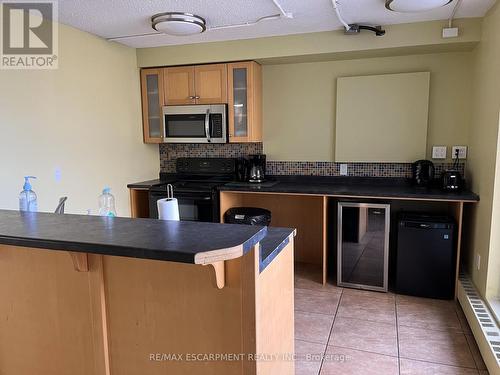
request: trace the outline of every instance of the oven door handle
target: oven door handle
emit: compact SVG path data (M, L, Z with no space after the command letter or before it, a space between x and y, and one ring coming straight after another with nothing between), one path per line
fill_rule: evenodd
M208 143L211 143L210 126L210 109L209 107L206 111L205 120L205 133Z
M184 199L189 199L199 201L208 201L212 199L212 197L208 196L199 196L191 194L176 193L173 198ZM166 193L161 192L163 193L153 193L151 194L151 198L156 199L162 199L167 198L167 197Z
M173 197L175 198L182 199L190 199L198 201L208 201L212 199L212 198L208 196L203 196L189 195L175 194L177 195Z

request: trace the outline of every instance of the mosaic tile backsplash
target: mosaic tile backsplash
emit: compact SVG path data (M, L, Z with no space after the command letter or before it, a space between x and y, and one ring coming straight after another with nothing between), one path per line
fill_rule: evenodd
M251 154L259 154L263 152L263 148L262 143L253 143L231 144L160 144L160 158L161 172L171 173L175 172L175 162L177 158L184 157L244 157ZM332 162L277 161L267 160L267 174L272 175L298 175L321 176L340 176L340 163ZM403 177L410 178L412 174L411 167L411 163L348 163L348 176L369 177ZM436 176L439 176L443 171L452 167L453 163L434 163L436 168ZM464 174L465 164L460 162L459 170Z

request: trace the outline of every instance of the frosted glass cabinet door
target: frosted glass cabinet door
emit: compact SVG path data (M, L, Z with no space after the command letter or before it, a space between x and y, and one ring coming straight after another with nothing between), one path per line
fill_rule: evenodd
M234 100L233 105L234 137L248 137L249 132L248 125L248 100L247 96L248 90L247 82L248 72L248 68L235 68L233 71L233 91Z
M142 99L143 107L143 120L144 142L147 143L161 143L163 138L163 124L162 113L163 99L162 76L162 69L143 69L141 73Z
M337 281L339 286L350 287L383 291L387 291L388 273L388 249L390 214L389 205L364 203L340 202L338 209L338 238Z
M229 130L229 138L230 142L258 142L262 141L262 134L261 105L262 97L261 92L262 88L261 77L261 69L260 65L254 62L228 63L228 82L229 90L228 94Z

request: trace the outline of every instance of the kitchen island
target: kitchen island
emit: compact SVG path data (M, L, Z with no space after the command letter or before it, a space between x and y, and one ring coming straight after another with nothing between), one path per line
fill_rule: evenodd
M290 357L293 352L294 329L293 324L293 229L219 224L35 213L0 210L0 374L67 374L229 374L294 374L294 364Z

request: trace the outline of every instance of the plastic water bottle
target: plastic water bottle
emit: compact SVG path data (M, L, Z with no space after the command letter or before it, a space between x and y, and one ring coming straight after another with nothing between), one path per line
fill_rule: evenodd
M29 179L37 179L33 176L25 176L24 178L25 180L23 188L19 196L19 211L37 212L38 208L37 203L37 197L35 193L32 189L32 186Z
M105 187L102 193L99 198L99 215L102 216L115 217L116 215L115 202L114 196L110 193L111 189L109 187Z

